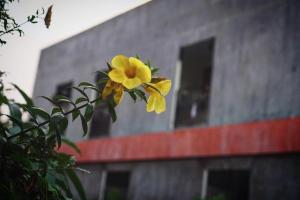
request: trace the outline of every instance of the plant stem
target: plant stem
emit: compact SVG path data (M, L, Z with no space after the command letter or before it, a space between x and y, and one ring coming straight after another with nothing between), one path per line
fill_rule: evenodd
M29 22L30 21L26 21L22 23L17 25L17 26L14 27L0 34L0 36L4 35L13 31L23 25Z
M47 120L37 125L38 126L31 127L22 131L7 138L7 139L11 139L20 135L26 133L35 129L43 126L49 123L50 122L50 118L49 120ZM81 109L85 107L89 104L95 103L96 101L100 99L100 98L101 97L97 98L87 103L80 106L69 111L65 113L61 113L65 116L70 114L76 110Z

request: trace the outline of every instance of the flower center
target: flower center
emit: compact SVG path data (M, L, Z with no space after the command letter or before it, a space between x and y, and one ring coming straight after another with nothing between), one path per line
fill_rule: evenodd
M132 66L131 66L129 67L125 70L126 77L127 76L129 78L134 78L136 75L136 68Z

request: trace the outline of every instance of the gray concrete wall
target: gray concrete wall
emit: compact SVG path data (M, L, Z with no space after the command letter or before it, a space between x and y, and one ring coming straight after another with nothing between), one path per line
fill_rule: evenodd
M243 170L250 170L249 196L249 200L296 200L300 199L300 164L299 155L277 155L275 156L245 157L225 158L208 158L189 160L159 161L111 164L105 165L83 165L80 167L93 171L97 171L96 175L80 173L80 176L83 177L86 189L89 195L89 199L97 199L98 197L96 190L100 188L98 175L99 170L104 169L108 171L130 171L131 173L129 188L129 200L193 200L193 198L201 196L202 180L204 170L228 169ZM98 180L96 185L96 179Z
M67 81L72 80L76 83L80 81L93 81L95 71L105 67L105 62L110 60L116 54L122 53L129 56L139 54L144 58L150 58L153 63L161 68L160 73L174 80L176 64L179 58L180 47L212 37L216 39L215 46L209 121L208 125L214 125L275 118L282 118L300 115L300 98L299 87L300 83L299 46L300 12L300 2L295 0L223 0L205 1L191 0L187 1L179 0L164 0L151 2L84 32L71 38L43 50L41 56L34 91L34 96L53 94L57 84ZM169 130L171 104L171 100L174 96L174 89L167 98L167 112L160 115L146 113L144 103L133 104L130 98L125 98L121 106L117 108L119 118L117 122L113 124L111 131L112 136ZM80 123L77 122L69 128L68 133L74 139L80 139ZM37 99L36 102L44 107L49 108L48 104Z
M155 0L151 2L55 45L43 50L41 56L34 92L34 96L50 95L54 93L57 84L71 80L77 83L81 81L94 81L94 71L105 68L105 63L115 55L121 53L129 56L139 54L145 59L149 58L156 65L160 67L160 73L174 80L176 64L178 60L181 47L209 38L215 37L215 44L214 61L210 105L209 126L222 124L290 117L300 115L300 94L299 90L300 82L300 44L300 2L296 0ZM227 158L134 163L130 164L92 165L88 167L94 173L82 177L85 186L88 191L88 199L97 199L100 185L101 173L104 166L109 169L119 167L130 170L132 174L130 185L130 200L188 200L200 195L202 180L203 169L212 168L224 168L251 169L251 177L250 200L264 200L285 199L296 200L300 199L300 188L299 159L297 155L245 158ZM146 113L144 103L133 103L127 96L117 110L119 119L112 127L111 132L112 136L152 132L172 129L169 125L171 118L171 99L174 98L174 87L167 99L168 104L167 111L160 115ZM80 122L75 122L68 130L67 134L75 140L81 139ZM36 98L36 103L49 109L49 104Z

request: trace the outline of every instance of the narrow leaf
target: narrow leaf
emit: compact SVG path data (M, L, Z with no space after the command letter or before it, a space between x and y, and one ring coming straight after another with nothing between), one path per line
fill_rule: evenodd
M87 99L83 97L79 97L75 102L75 104L78 104L83 102L88 101Z
M40 97L45 99L52 103L53 105L57 105L57 103L55 101L48 97L44 96L40 96Z
M80 180L76 174L72 169L67 169L69 170L65 170L66 173L76 189L81 199L82 200L86 200L86 197L85 192L82 185Z
M145 93L143 91L136 89L135 91L135 95L136 93L142 101L143 99L147 104L147 99Z
M9 109L10 111L10 115L15 118L19 120L21 120L22 116L21 110L20 109L18 105L14 103L10 103L12 104L8 104Z
M91 118L93 113L93 105L89 103L90 104L87 104L84 116L87 122L90 121Z
M48 120L50 117L50 115L44 110L40 108L36 107L32 107L31 110L34 114L39 116L43 118L44 119Z
M137 98L136 96L134 92L135 91L128 91L129 94L134 101L135 103Z
M84 137L87 133L88 128L86 119L84 117L80 112L79 116L80 115L81 122L84 133L83 135Z
M112 70L112 67L110 63L108 62L107 61L107 66L109 71Z
M78 153L80 154L82 152L80 150L75 143L65 137L62 137L62 142L69 146L73 149Z
M29 96L22 90L16 85L14 84L12 84L18 91L22 96L26 102L29 107L32 107L34 105L33 102Z
M88 82L82 82L78 85L79 87L84 86L91 86L95 87L96 86Z
M76 109L72 112L72 121L76 120L76 119L80 114L80 110Z
M74 89L80 93L87 99L89 99L88 95L82 90L81 89L77 87L73 87Z
M51 113L52 116L57 113L62 113L62 109L58 107L53 107Z
M112 121L115 122L117 118L117 117L114 106L114 102L110 101L107 101L108 108Z

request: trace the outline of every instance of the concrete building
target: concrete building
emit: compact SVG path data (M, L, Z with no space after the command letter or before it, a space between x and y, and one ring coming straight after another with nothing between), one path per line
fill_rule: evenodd
M300 51L300 2L295 0L155 0L77 35L42 51L34 91L34 96L46 95L58 93L77 97L66 88L82 81L95 81L95 70L105 69L105 63L118 53L133 56L138 54L145 59L150 58L151 62L160 68L160 73L172 79L173 87L167 99L167 111L160 115L146 112L144 102L134 104L129 97L124 98L122 104L117 109L118 121L111 125L105 111L97 110L90 125L90 134L82 141L81 125L79 121L70 126L66 134L77 141L82 150L82 156L77 155L79 165L91 171L91 174L80 174L90 200L105 200L114 195L116 199L140 200L190 200L222 194L229 200L300 200ZM49 109L51 105L37 99L35 103Z

